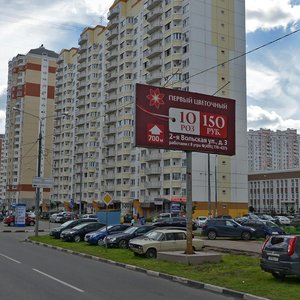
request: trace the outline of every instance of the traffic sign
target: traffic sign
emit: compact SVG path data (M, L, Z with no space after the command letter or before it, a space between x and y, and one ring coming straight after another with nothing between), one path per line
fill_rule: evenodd
M103 198L104 203L108 206L112 203L113 199L111 195L108 193L106 193Z
M32 187L46 188L50 188L53 187L54 181L54 179L53 178L37 177L33 177L32 183Z

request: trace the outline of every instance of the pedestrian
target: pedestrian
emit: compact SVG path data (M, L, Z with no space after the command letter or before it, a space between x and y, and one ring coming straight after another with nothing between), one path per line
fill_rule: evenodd
M131 222L131 226L133 226L135 222L134 217L132 217Z

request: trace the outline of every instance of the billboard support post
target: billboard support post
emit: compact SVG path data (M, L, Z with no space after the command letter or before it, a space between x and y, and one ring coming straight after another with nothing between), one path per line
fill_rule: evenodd
M186 169L186 180L187 188L186 192L187 192L186 204L186 208L187 228L187 242L186 247L185 254L194 254L194 252L192 242L192 152L190 151L186 151L187 168Z

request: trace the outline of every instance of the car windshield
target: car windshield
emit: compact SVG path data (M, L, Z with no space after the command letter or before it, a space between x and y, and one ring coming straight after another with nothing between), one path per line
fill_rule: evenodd
M100 232L106 232L106 230L108 230L112 229L113 225L109 225L109 227L108 225L106 229L106 226L105 226L97 231Z
M274 223L270 221L267 221L265 222L266 226L270 227L274 227L273 228L275 227L278 228L278 226Z
M158 241L161 239L162 233L160 232L155 231L151 231L145 234L146 239L147 238Z
M62 224L61 227L63 227L63 228L68 226L69 225L73 222L73 220L69 220L71 221L68 221Z
M138 227L130 226L132 227L128 227L125 231L124 229L124 233L126 233L131 234L135 232L139 227Z
M81 224L80 224L72 228L73 229L77 230L82 228L86 226L88 226L86 225L90 223L83 223Z

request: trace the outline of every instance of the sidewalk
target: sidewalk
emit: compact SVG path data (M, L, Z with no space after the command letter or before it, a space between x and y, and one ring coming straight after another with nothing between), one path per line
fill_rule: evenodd
M222 251L222 250L225 252L229 250L256 255L260 254L263 245L263 241L255 241L257 240L248 241L228 239L223 239L209 240L204 238L204 243L205 247Z

